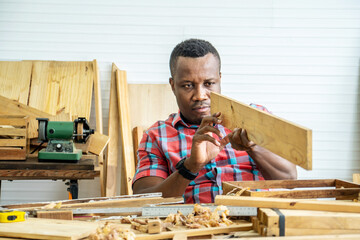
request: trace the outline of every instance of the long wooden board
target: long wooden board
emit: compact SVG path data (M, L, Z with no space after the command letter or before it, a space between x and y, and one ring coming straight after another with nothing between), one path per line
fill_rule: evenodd
M5 237L14 237L35 239L68 240L80 239L86 237L90 234L97 231L96 230L100 223L94 222L74 221L64 220L42 219L30 218L23 222L5 223L0 224L0 236Z
M32 62L16 61L0 61L0 95L19 102L26 105L28 102L29 90L31 77L32 67Z
M120 141L119 112L117 102L116 75L117 67L113 62L112 66L111 77L110 90L109 105L108 128L108 134L110 140L108 144L106 158L104 169L104 182L101 184L104 184L104 196L111 197L116 195L117 191L118 165L120 157ZM125 194L125 189L121 189L121 194Z
M126 188L126 194L132 194L132 180L134 176L135 172L135 165L133 143L131 127L131 120L129 109L128 87L127 80L126 71L118 70L116 72L116 78L117 100L119 112L119 117L121 134L122 152L122 164L121 168L125 170L125 174L122 180L125 184Z
M307 210L322 211L341 212L360 213L360 204L355 202L330 201L326 200L305 200L293 199L285 198L287 199L277 198L249 197L233 196L219 195L215 197L215 204L220 205L238 206L257 207L269 208L290 209Z
M229 129L240 128L246 129L250 140L276 154L305 169L310 170L312 169L312 133L311 129L306 128L252 107L232 99L216 93L211 93L211 113L221 112L222 124Z

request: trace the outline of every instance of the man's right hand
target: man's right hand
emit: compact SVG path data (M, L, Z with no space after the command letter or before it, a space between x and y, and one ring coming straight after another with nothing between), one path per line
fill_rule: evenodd
M192 143L191 154L189 158L187 158L184 164L187 169L194 173L198 173L208 162L215 158L224 147L225 145L229 143L229 139L224 137L219 130L215 128L215 124L221 123L219 116L222 114L219 112L212 115L213 116L204 117L198 129L193 137ZM215 134L221 139L220 142L212 136Z

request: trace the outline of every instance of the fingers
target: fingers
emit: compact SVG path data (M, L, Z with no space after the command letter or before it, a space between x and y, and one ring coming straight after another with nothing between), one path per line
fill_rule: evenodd
M257 144L249 140L247 132L245 129L241 129L235 128L233 132L228 135L229 136L229 140L232 145L232 147L238 150L243 150L248 151L252 149L250 148Z
M217 146L219 146L222 144L213 137L207 134L197 134L199 135L194 135L193 142L195 142L196 144L196 142L200 143L204 141L207 141L212 143Z

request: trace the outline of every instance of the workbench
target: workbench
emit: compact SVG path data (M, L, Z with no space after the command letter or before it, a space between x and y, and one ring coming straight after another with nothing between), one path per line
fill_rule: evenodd
M77 163L57 162L39 162L37 157L30 157L22 161L16 161L12 160L6 161L0 161L0 190L1 188L1 180L49 180L70 180L65 184L69 185L69 191L73 199L78 198L78 179L93 179L100 176L100 171L95 169L97 162L97 157L94 155L83 155L81 159Z

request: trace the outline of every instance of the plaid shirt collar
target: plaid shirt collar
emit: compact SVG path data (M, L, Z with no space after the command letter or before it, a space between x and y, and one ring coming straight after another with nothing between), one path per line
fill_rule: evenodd
M185 126L187 128L192 128L196 129L199 128L199 125L193 124L188 124L182 119L181 114L179 109L178 113L176 113L173 119L172 124L172 125L175 129L178 124Z

